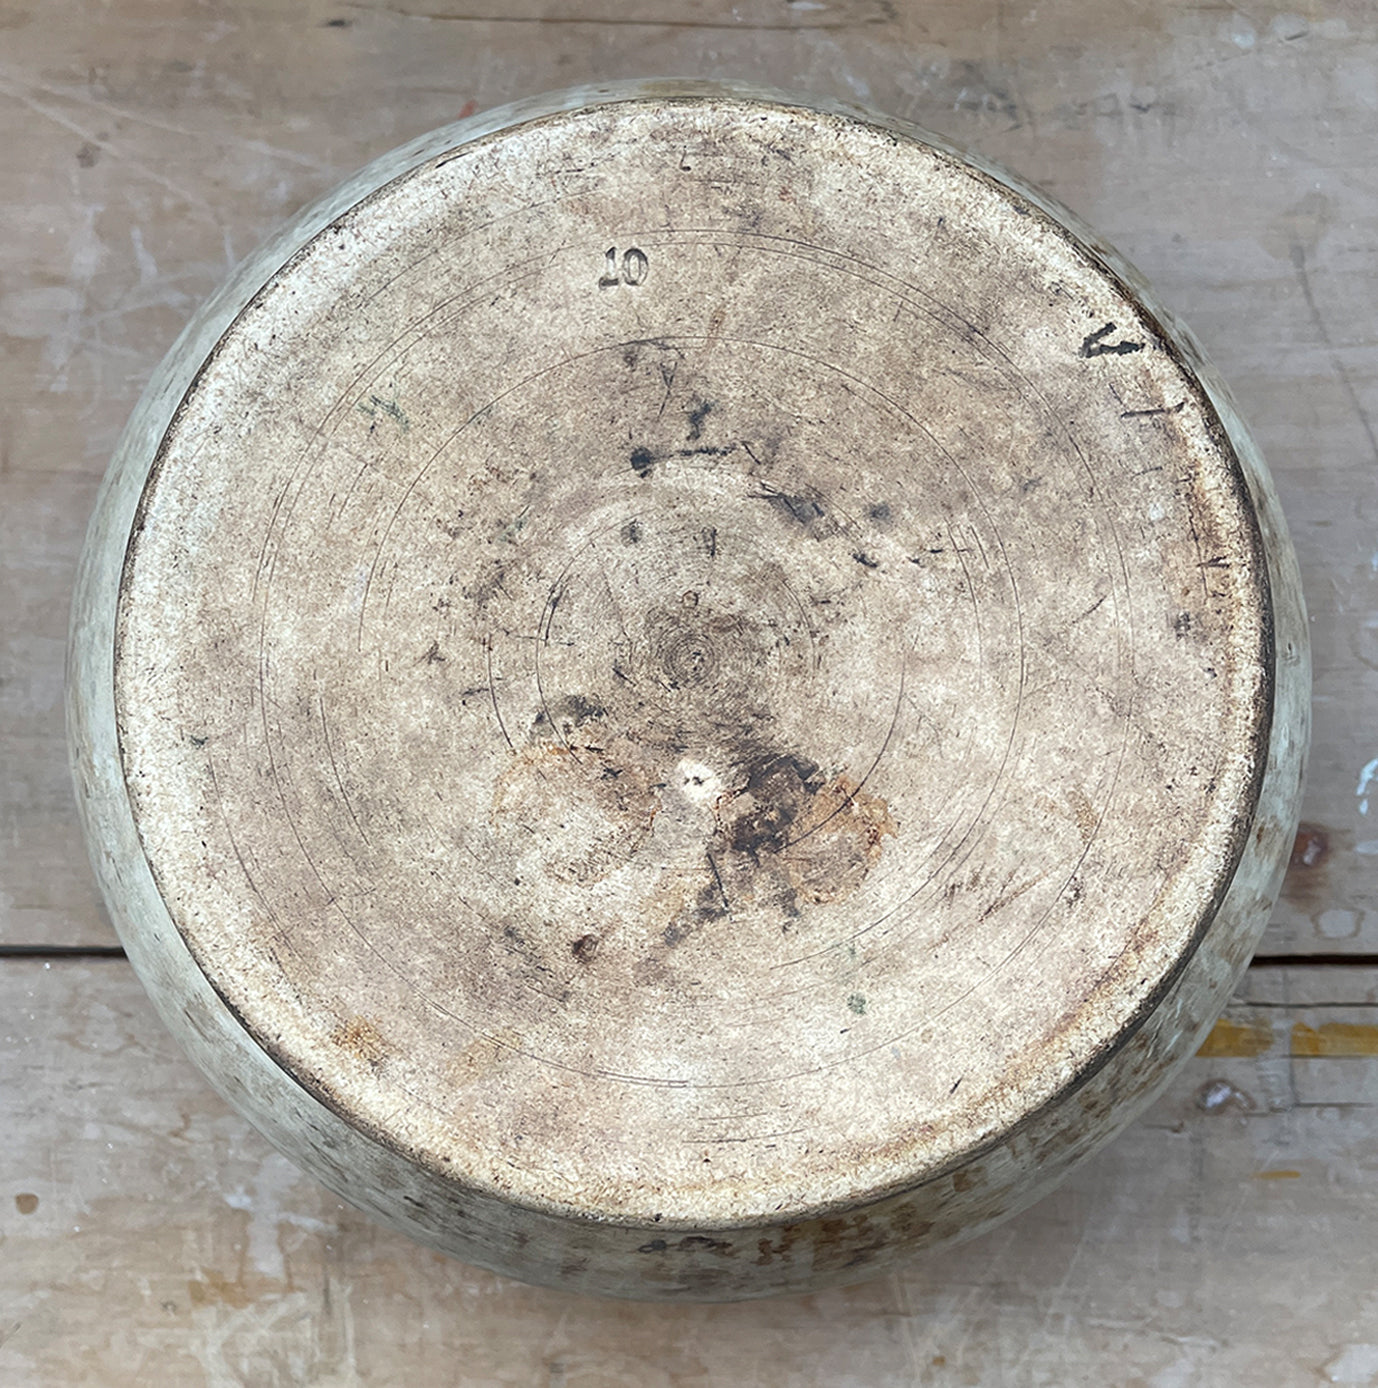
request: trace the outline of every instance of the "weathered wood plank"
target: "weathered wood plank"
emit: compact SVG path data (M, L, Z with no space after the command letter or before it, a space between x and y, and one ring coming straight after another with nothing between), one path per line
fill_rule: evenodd
M787 32L810 28L841 29L860 24L881 24L893 17L883 0L832 0L828 3L811 3L807 0L742 0L729 7L707 0L575 0L390 0L385 9L409 18L512 24L541 24L691 28L703 30Z
M1378 1058L1364 1038L1378 1035L1378 971L1256 969L1207 1056L1194 1061L1154 1109L1055 1195L987 1238L922 1260L869 1284L810 1298L719 1307L613 1305L520 1286L426 1252L354 1213L278 1157L207 1088L166 1037L126 965L9 961L0 966L0 1117L9 1136L0 1159L0 1379L10 1388L66 1383L204 1385L467 1383L491 1385L767 1385L1186 1384L1258 1388L1371 1381L1378 1368L1378 1315L1372 1233L1378 1213ZM1307 1028L1333 1044L1308 1051Z
M1369 172L1378 117L1378 17L1360 0L1334 4L1324 13L1052 0L1035 6L978 0L889 8L856 1L812 7L714 0L669 12L650 0L630 12L577 0L511 12L547 22L435 19L428 14L488 14L465 6L234 3L207 13L198 3L58 1L0 15L0 522L0 838L7 861L0 893L0 942L106 943L111 939L81 857L66 790L59 694L68 587L93 486L137 391L193 306L261 235L368 157L466 110L568 83L661 71L739 75L875 104L984 149L1060 195L1134 258L1205 339L1273 462L1296 537L1311 605L1316 652L1316 735L1307 813L1326 843L1293 877L1264 948L1274 953L1378 950L1373 861L1378 852L1378 798L1369 809L1378 709L1378 563L1371 528L1378 497L1378 346L1370 307L1378 296L1378 189Z

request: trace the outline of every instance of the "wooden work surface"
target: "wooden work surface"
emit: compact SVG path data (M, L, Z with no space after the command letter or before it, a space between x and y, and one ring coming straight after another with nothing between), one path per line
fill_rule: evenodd
M1260 1385L1378 1382L1378 899L1370 882L1378 857L1378 355L1378 13L1359 0L1313 5L839 0L397 0L396 4L161 0L0 5L0 950L0 1109L7 1131L0 1185L0 1384L58 1384L961 1384ZM99 476L137 392L193 308L270 229L373 155L470 110L576 82L667 73L748 79L868 104L917 121L1006 163L1069 204L1134 261L1205 342L1270 459L1297 545L1311 613L1317 682L1306 830L1258 965L1211 1042L1152 1112L1048 1201L988 1238L843 1293L735 1308L602 1305L515 1285L423 1252L346 1209L271 1152L178 1055L119 955L84 862L67 778L60 711L63 644L73 567Z

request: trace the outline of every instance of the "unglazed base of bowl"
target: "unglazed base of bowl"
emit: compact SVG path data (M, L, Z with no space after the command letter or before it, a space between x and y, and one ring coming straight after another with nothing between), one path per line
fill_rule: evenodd
M562 94L459 123L374 163L249 260L173 348L125 433L93 519L75 608L68 710L79 801L101 885L130 957L167 1023L218 1089L285 1153L342 1195L428 1244L526 1280L630 1298L734 1299L808 1289L868 1275L911 1250L974 1234L1037 1198L1148 1104L1219 1011L1267 920L1292 841L1308 727L1309 660L1297 569L1263 462L1212 372L1131 271L1061 209L1006 175L907 125L738 87L650 83Z

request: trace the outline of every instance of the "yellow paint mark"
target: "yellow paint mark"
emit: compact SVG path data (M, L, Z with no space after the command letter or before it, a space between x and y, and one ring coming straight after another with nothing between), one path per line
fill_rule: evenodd
M1299 1179L1302 1173L1297 1170L1285 1169L1278 1169L1254 1173L1254 1180L1280 1180Z
M188 1294L193 1305L203 1305L221 1303L240 1310L249 1304L252 1297L241 1279L232 1280L215 1271L209 1271L200 1279L187 1281Z
M290 1289L290 1284L282 1280L253 1274L243 1275L232 1279L214 1270L202 1270L201 1277L187 1281L188 1296L193 1307L223 1305L236 1309L242 1309L266 1297L279 1296Z
M1325 1023L1316 1029L1304 1023L1295 1023L1292 1030L1290 1052L1295 1057L1355 1057L1378 1056L1378 1026L1367 1024Z
M1222 1017L1214 1026L1197 1053L1200 1057L1231 1058L1247 1058L1262 1055L1271 1048L1273 1040L1272 1025L1268 1022L1240 1022Z

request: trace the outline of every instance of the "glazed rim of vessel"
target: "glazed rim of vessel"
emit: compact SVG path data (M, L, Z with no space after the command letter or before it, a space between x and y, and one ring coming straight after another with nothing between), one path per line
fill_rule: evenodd
M162 934L169 948L187 947L226 1006L289 1077L365 1134L450 1180L550 1214L663 1227L743 1226L861 1204L930 1179L1004 1138L1090 1076L1131 1038L1189 960L1228 888L1251 830L1263 774L1272 714L1274 657L1267 562L1237 445L1248 439L1183 334L1149 306L1123 266L1066 212L1002 172L884 117L729 88L677 84L571 93L559 107L504 108L432 136L380 163L403 170L362 197L339 195L300 217L256 263L258 269L226 287L199 316L172 356L141 415L167 418L140 498L120 581L119 613L107 612L115 668L107 717L92 720L105 742L94 755L118 762L136 787L156 764L148 740L156 716L126 650L155 638L137 626L140 602L158 612L158 579L140 591L142 554L156 544L168 469L190 467L187 441L204 446L208 422L244 373L265 329L291 334L292 312L283 302L315 292L337 304L346 258L330 259L341 236L404 236L409 217L423 225L438 186L462 193L470 169L498 146L541 150L627 122L692 124L730 114L742 124L770 125L772 138L841 145L893 162L894 176L963 190L999 230L1018 231L1095 310L1083 359L1091 370L1109 364L1095 345L1131 339L1150 343L1155 394L1129 411L1171 422L1174 448L1196 465L1195 497L1212 508L1205 520L1232 543L1210 575L1228 587L1232 619L1215 653L1229 656L1228 693L1219 706L1223 754L1186 862L1176 866L1112 958L1096 962L1096 991L974 1093L960 1094L960 1080L914 1129L893 1120L888 1144L868 1135L855 1150L791 1155L792 1165L772 1169L764 1155L695 1187L681 1165L637 1172L634 1163L598 1174L597 1154L575 1163L569 1180L554 1181L538 1161L527 1170L475 1149L454 1114L442 1118L373 1056L369 1020L351 1036L348 1016L332 1027L303 1013L284 1026L285 992L272 981L270 954L255 953L236 976L215 953L210 928L146 835L164 834L163 847L176 841L178 813L188 802L146 803L134 821L162 896L177 903ZM842 1083L866 1057L911 1046L942 1047L932 1019L921 1027L877 1032L861 1045L804 1065L815 1076L832 1070ZM739 1074L694 1082L663 1074L625 1078L627 1082L726 1091L753 1083ZM140 439L133 424L121 448L125 468L139 467ZM875 1101L888 1081L873 1067L862 1088ZM521 1037L489 1037L498 1050L524 1056ZM787 1084L799 1078L778 1065L760 1084ZM888 1084L911 1078L901 1066ZM351 186L368 187L368 169ZM213 346L200 352L210 326Z

